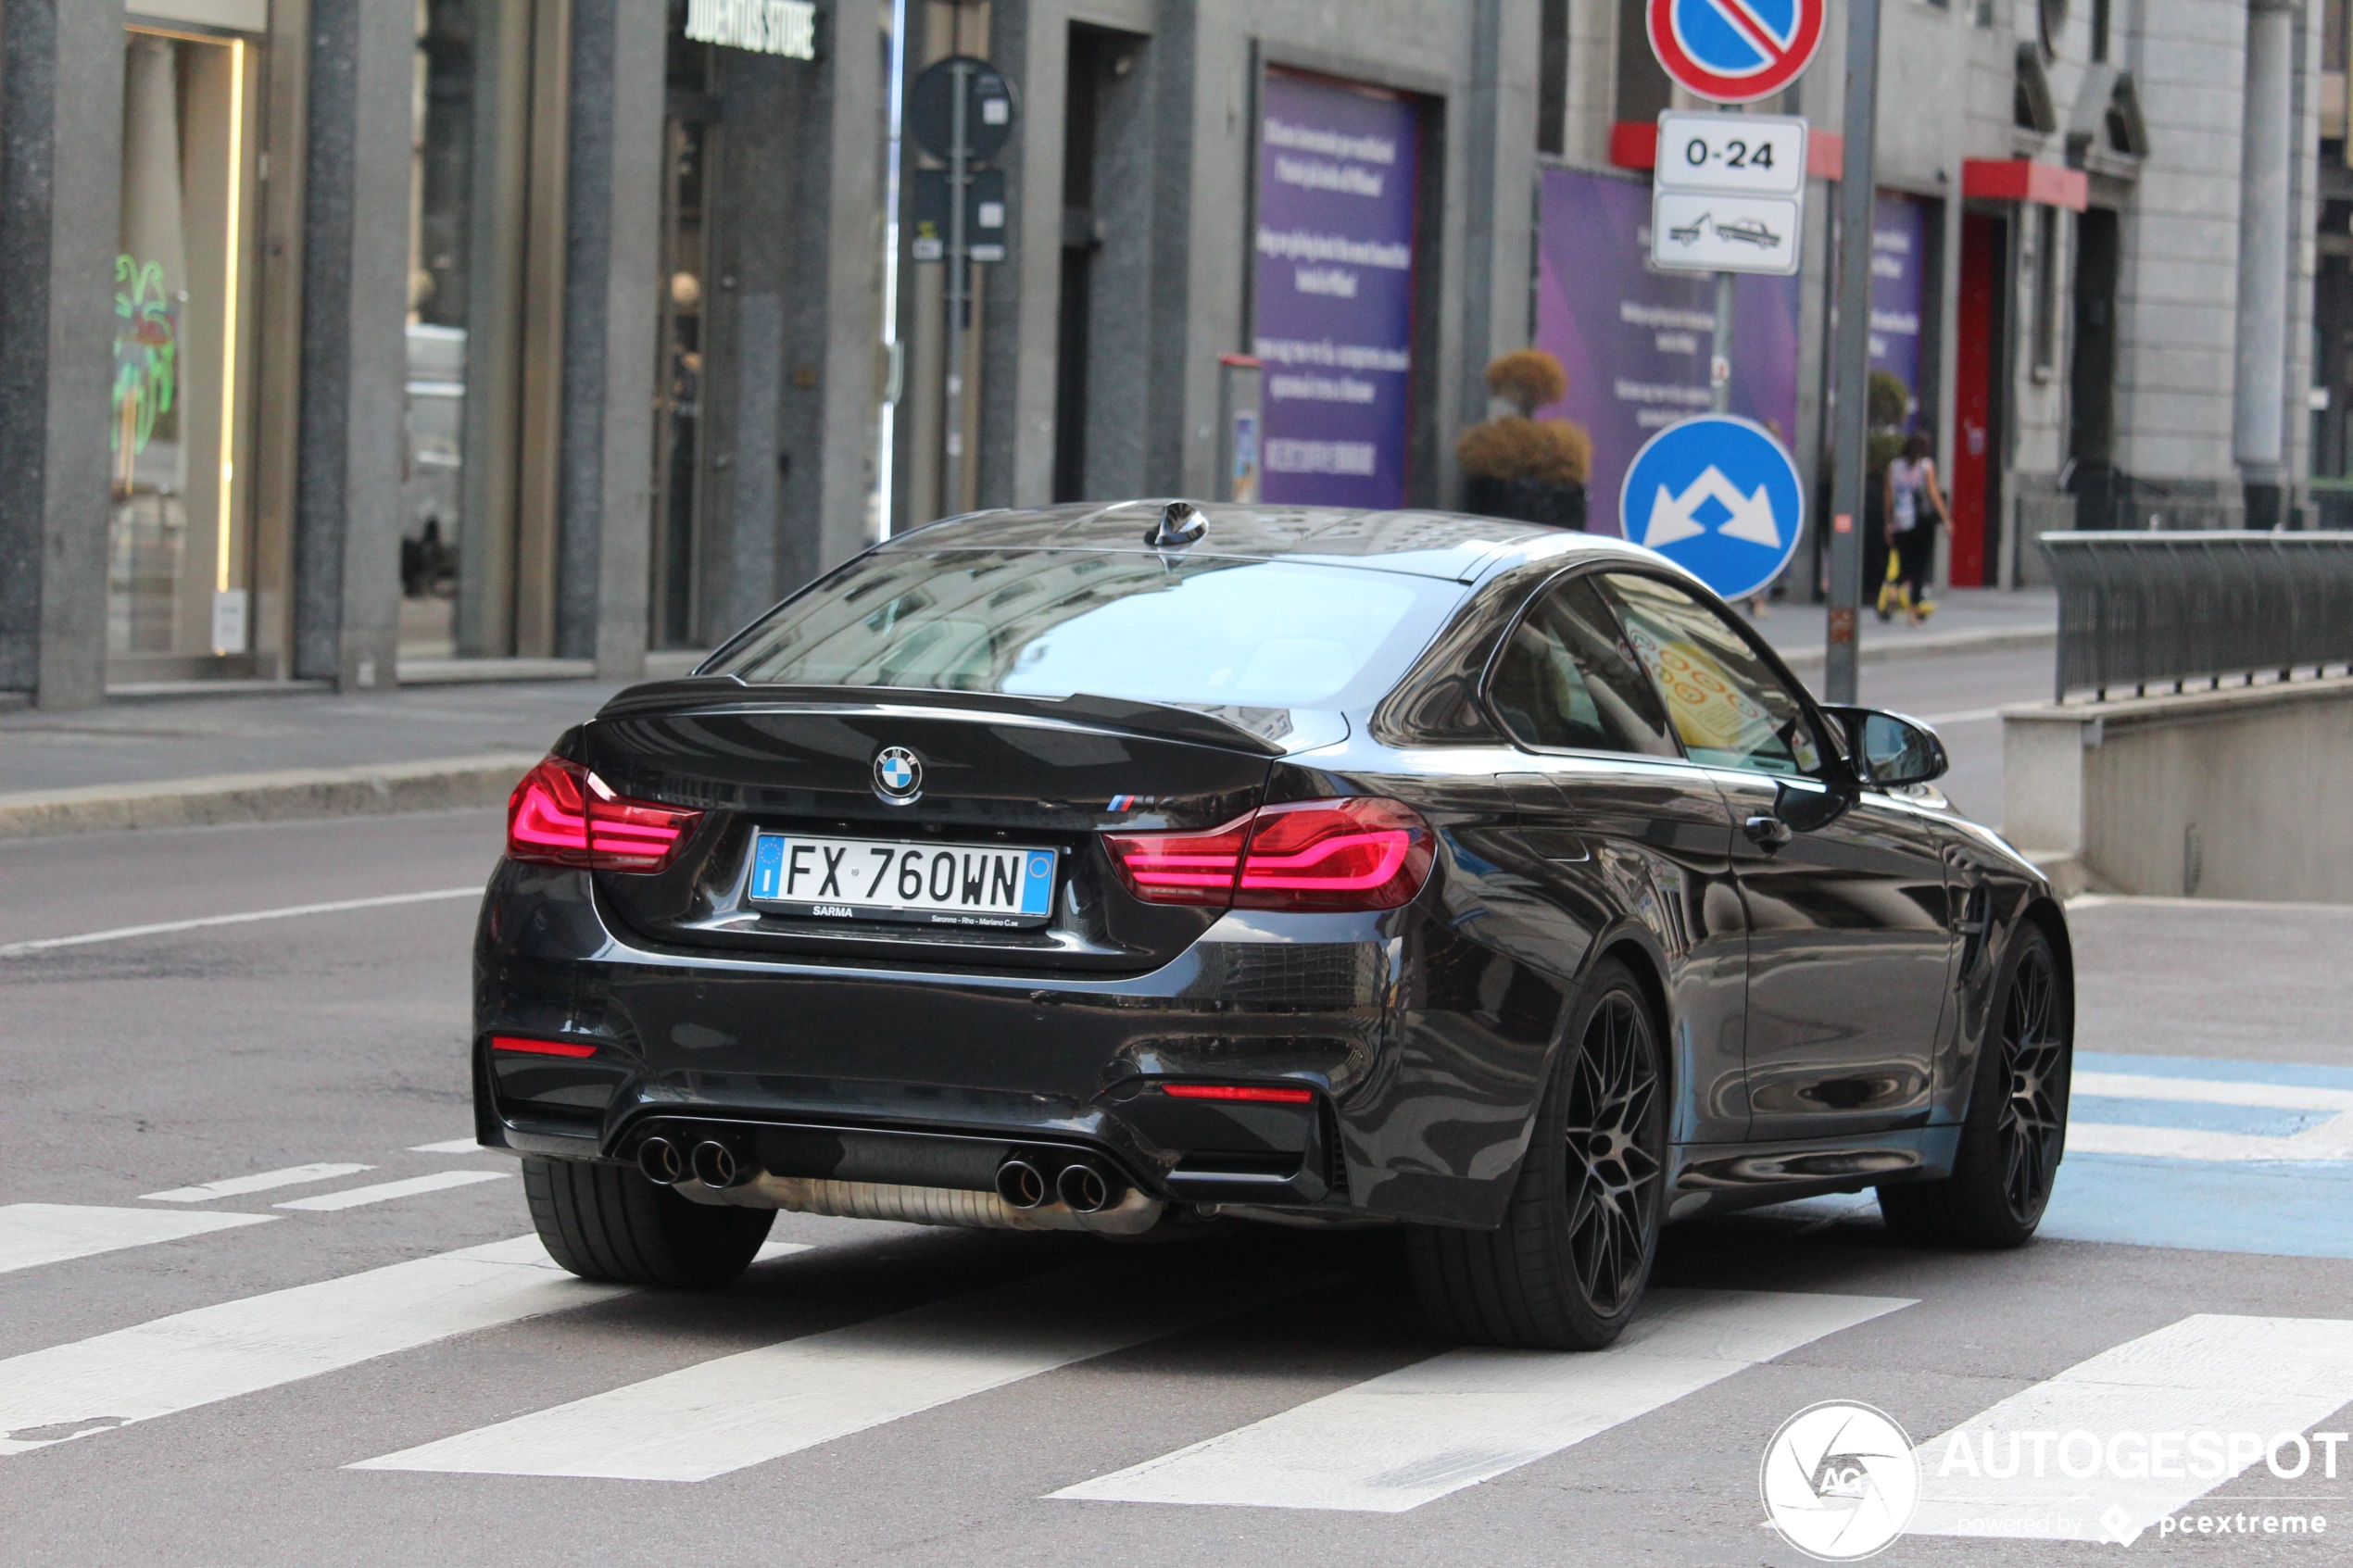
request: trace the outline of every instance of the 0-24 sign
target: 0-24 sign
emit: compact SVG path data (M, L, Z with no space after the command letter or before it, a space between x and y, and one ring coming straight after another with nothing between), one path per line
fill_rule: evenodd
M1803 118L1667 112L1661 114L1655 168L1651 253L1655 266L1678 270L1793 274L1799 269L1808 127Z

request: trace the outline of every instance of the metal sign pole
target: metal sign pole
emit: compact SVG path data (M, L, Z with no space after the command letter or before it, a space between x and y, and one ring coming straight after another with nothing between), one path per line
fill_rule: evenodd
M969 262L965 222L970 156L967 122L971 66L960 60L954 67L949 181L949 214L947 301L948 324L942 511L949 515L962 510L963 404L965 315L969 283Z
M1825 696L1832 703L1853 704L1857 695L1857 621L1862 594L1863 534L1866 514L1871 246L1875 204L1876 84L1879 47L1879 0L1853 0L1848 9L1843 168L1841 175L1838 317L1833 359L1835 471L1830 546Z
M1735 273L1725 271L1716 274L1716 292L1710 370L1711 383L1711 411L1720 414L1729 412L1730 382L1730 351L1733 321Z
M1719 270L1715 276L1716 293L1710 367L1711 412L1721 414L1730 412L1730 371L1735 273ZM1721 113L1738 114L1741 107L1726 103L1718 107ZM1654 162L1667 156L1667 149L1662 144Z

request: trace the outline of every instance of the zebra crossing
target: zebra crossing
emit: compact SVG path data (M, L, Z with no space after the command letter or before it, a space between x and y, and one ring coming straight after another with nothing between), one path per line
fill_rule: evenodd
M1145 1348L1179 1340L1213 1364L1251 1356L1252 1324L1344 1297L1365 1282L1330 1270L1138 1264L1139 1250L1105 1248L1102 1259L1065 1263L858 1321L714 1355L550 1404L467 1427L339 1464L346 1472L700 1485ZM1403 1363L1156 1453L1111 1447L1100 1473L1030 1494L1040 1503L1403 1515L1563 1455L1607 1434L1677 1419L1696 1395L1770 1368L1829 1399L1845 1392L1835 1349L1853 1333L1901 1336L1925 1298L1856 1291L1680 1287L1659 1289L1619 1345L1591 1356L1419 1346ZM156 1420L202 1421L240 1399L486 1334L537 1335L588 1308L623 1308L641 1292L572 1278L525 1235L238 1297L0 1360L0 1458L12 1463ZM2029 1380L1918 1445L1924 1484L1914 1535L2092 1541L2130 1537L2260 1463L2263 1455L2233 1448L2214 1475L2084 1481L1974 1463L1976 1434L2202 1427L2329 1439L2353 1395L2353 1320L2187 1312L2048 1375ZM103 1268L108 1255L152 1242L200 1240L280 1219L278 1214L190 1210L188 1192L263 1202L288 1185L370 1173L374 1163L332 1162L165 1190L152 1206L0 1205L0 1267ZM872 1236L905 1229L845 1223L840 1242L771 1241L752 1274L774 1284L810 1267L853 1268ZM459 1184L392 1181L425 1201ZM2330 1446L2327 1480L2352 1502Z
M1448 1348L1408 1338L1275 1408L1233 1420L1211 1369L1260 1366L1265 1336L1292 1316L1333 1311L1368 1287L1348 1258L1230 1265L1190 1248L1050 1250L1036 1268L878 1295L876 1309L765 1336L739 1311L731 1345L691 1345L544 1398L534 1374L586 1315L606 1345L658 1340L705 1306L565 1275L533 1237L510 1236L215 1301L0 1358L0 1479L147 1423L238 1423L238 1401L405 1356L402 1376L426 1386L479 1337L504 1336L518 1388L472 1418L369 1446L364 1410L319 1464L333 1474L405 1474L418 1486L567 1481L696 1488L926 1418L950 1420L1020 1388L1109 1365L1173 1411L1158 1437L1124 1436L1115 1406L1102 1406L1101 1462L1019 1489L1024 1503L1058 1510L1268 1510L1332 1516L1410 1516L1449 1499L1465 1508L1530 1466L1574 1491L1586 1446L1617 1433L1670 1441L1715 1393L1766 1375L1810 1399L1843 1398L1861 1348L1932 1363L1944 1343L1923 1329L1935 1292L1726 1285L1659 1287L1620 1345L1594 1355ZM1972 1413L1931 1407L1915 1428L1922 1486L1910 1534L2020 1540L2127 1540L2270 1462L2244 1434L2301 1439L2316 1459L2306 1485L2353 1503L2353 1317L2185 1309L2058 1365L1997 1378ZM2085 1054L2078 1076L2078 1131L2045 1233L2056 1249L2080 1243L2353 1259L2353 1072ZM459 1139L164 1187L126 1204L0 1204L0 1277L38 1270L100 1270L143 1248L171 1245L184 1273L235 1236L400 1212L430 1229L455 1196L515 1183L515 1168ZM2018 1434L2110 1434L2151 1427L2232 1433L2217 1468L2127 1476L2018 1469ZM774 1300L814 1300L869 1264L878 1240L935 1246L947 1233L834 1222L762 1249L748 1287ZM1869 1198L1824 1198L1718 1224L1771 1226L1796 1218L1854 1242L1880 1236Z
M1530 1463L1820 1337L1915 1304L1905 1298L1661 1289L1618 1343L1592 1355L1567 1356L1523 1350L1457 1349L1176 1451L1056 1492L1057 1499L1402 1512Z

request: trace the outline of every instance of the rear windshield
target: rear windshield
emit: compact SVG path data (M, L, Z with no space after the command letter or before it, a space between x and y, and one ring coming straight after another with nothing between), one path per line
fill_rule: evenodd
M1387 694L1443 622L1465 591L1453 582L1344 567L1144 553L1026 550L888 551L866 557L779 608L707 670L756 684L942 689L1057 698L1080 694L1153 702L1302 709L1366 707Z

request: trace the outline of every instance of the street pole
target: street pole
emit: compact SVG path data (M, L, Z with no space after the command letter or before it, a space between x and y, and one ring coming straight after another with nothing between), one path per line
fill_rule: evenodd
M1880 0L1852 0L1847 14L1847 60L1844 81L1843 158L1841 175L1838 318L1833 355L1833 385L1835 390L1834 480L1829 567L1829 600L1824 695L1833 704L1854 704L1857 696L1857 617L1861 599L1869 403L1870 268L1875 197L1874 155Z
M965 316L969 280L965 227L966 194L969 182L967 122L971 67L961 61L954 65L950 157L947 310L948 322L942 512L949 515L962 510L963 403Z
M1715 273L1715 297L1710 365L1711 411L1719 415L1730 412L1730 362L1734 305L1735 274L1728 271ZM1719 105L1719 113L1739 114L1739 105Z
M887 174L882 308L882 341L887 361L887 383L879 412L875 462L877 538L890 538L895 500L896 417L904 382L904 357L899 337L900 223L900 217L906 64L906 0L893 0L887 136Z
M1730 379L1730 355L1732 338L1735 273L1718 271L1715 276L1716 291L1710 368L1711 386L1711 410L1718 415L1729 412Z

